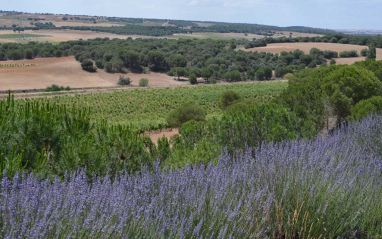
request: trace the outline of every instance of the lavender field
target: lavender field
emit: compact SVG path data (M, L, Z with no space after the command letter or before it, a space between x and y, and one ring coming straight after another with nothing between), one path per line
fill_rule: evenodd
M189 166L178 169L171 169L156 167L153 171L143 170L135 176L124 171L114 177L87 177L85 171L65 175L64 181L57 177L41 180L37 176L16 174L11 180L3 173L0 191L0 238L378 238L382 236L382 136L382 116L370 116L326 138L319 137L315 140L302 140L275 144L269 143L231 158L222 154L219 163L215 166L211 165Z

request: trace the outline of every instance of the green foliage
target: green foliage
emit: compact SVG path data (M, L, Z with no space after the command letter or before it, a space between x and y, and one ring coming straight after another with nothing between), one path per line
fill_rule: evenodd
M159 138L157 143L158 145L158 157L162 163L163 162L166 161L166 160L169 156L171 153L170 144L166 136L162 136L164 137Z
M147 87L149 83L149 80L147 78L144 78L140 79L139 83L139 87Z
M347 117L350 113L350 108L361 100L369 98L373 96L381 94L382 84L375 76L373 73L365 69L353 66L344 66L334 71L330 72L327 76L323 78L322 87L324 93L329 96L331 103L334 107L335 112L338 117L343 119Z
M142 164L151 165L152 157L147 150L142 137L130 126L110 126L104 121L96 123L90 122L90 109L79 109L75 106L68 107L61 105L38 101L15 102L10 96L6 101L0 101L0 167L11 172L23 169L29 172L64 175L66 170L71 171L86 167L89 174L96 173L106 174L107 170L112 173L125 168L134 171L139 170Z
M371 43L369 46L369 48L367 52L366 59L371 60L375 60L376 58L376 47L374 43Z
M180 133L184 144L185 144L187 148L193 148L195 144L199 141L203 139L205 128L205 122L201 121L192 120L185 122L179 129L179 133Z
M351 112L350 119L354 120L358 120L372 113L382 113L382 97L380 96L374 96L369 99L363 100L362 100L355 105L355 106L351 108Z
M83 70L90 72L96 72L97 70L97 69L94 65L93 61L90 59L84 59L86 60L82 61L81 66Z
M382 82L382 61L368 60L364 61L360 61L353 64L355 66L363 68L372 72L373 72L376 77Z
M339 57L343 58L358 57L359 57L358 52L355 50L351 50L349 51L343 51L339 53Z
M237 70L233 71L232 71L225 74L224 77L228 82L234 82L241 81L241 75L239 71Z
M212 84L216 84L217 82L217 80L215 79L211 79L210 82Z
M211 122L208 126L208 132L215 142L231 151L239 149L244 149L246 145L250 147L258 146L264 141L274 141L276 142L287 139L293 139L299 136L311 136L311 133L315 131L313 129L294 114L286 108L273 104L264 104L257 107L249 109L243 112L237 112L237 114L224 114L221 120Z
M237 100L224 109L224 115L234 115L242 113L246 113L246 112L259 106L260 104L257 102L253 100L249 99L245 100Z
M364 48L366 49L362 49L361 52L361 56L366 57L368 53L368 49Z
M330 61L330 65L336 65L336 60L335 59L331 59Z
M182 106L177 108L169 113L167 117L167 122L170 127L179 127L184 123L191 120L200 121L204 121L206 118L206 112L201 108L195 105L184 105Z
M196 74L190 74L189 78L190 84L194 85L198 83L197 79L195 75Z
M53 85L47 87L45 90L45 91L50 92L65 91L71 90L71 89L68 85L67 87L61 86L61 87L55 84L51 84Z
M132 84L131 83L131 79L128 77L120 76L119 78L118 85L124 86Z
M220 97L219 103L219 107L224 110L226 108L230 105L234 103L235 101L240 100L241 97L240 96L237 92L230 90L223 92L221 96Z
M158 129L168 127L166 117L171 110L185 104L195 104L201 107L208 113L209 117L213 117L222 114L222 112L218 105L221 94L229 89L237 92L244 98L253 98L257 101L262 102L267 101L281 93L287 86L287 82L270 82L264 84L262 83L226 84L192 87L181 87L165 89L150 89L146 90L134 89L130 91L121 91L109 93L102 93L81 95L69 96L61 95L56 97L43 99L38 97L33 101L44 102L48 102L51 104L61 104L69 107L73 104L83 107L90 107L92 111L91 117L92 121L99 121L105 119L112 119L109 124L120 124L127 125L132 124L140 130Z

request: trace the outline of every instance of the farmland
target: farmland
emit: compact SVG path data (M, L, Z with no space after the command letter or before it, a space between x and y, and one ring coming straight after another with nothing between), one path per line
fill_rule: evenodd
M191 87L182 87L170 89L152 89L144 90L140 89L110 93L105 93L71 96L65 96L42 99L33 99L33 101L40 101L44 102L57 103L61 105L75 105L79 107L89 107L92 111L92 120L97 121L104 119L108 119L111 124L132 124L138 128L143 129L157 129L168 126L165 118L171 110L185 104L195 104L206 110L208 114L208 118L219 116L222 112L217 105L221 93L227 90L232 90L236 91L245 98L251 98L260 102L269 100L278 95L287 86L286 82L272 82L258 83L244 83L232 84Z
M122 74L109 74L103 71L100 71L96 73L90 73L82 70L80 64L77 63L73 57L62 57L60 58L42 58L30 60L14 61L9 61L0 63L0 91L13 90L23 90L44 89L48 86L54 84L66 86L73 88L106 87L117 87L118 78ZM150 74L123 74L132 79L132 86L138 86L138 83L141 78L148 78L152 87L168 87L186 85L188 82L175 81L173 77L168 76L164 74L154 72Z
M325 10L315 17L314 11L301 11L305 5L321 5L313 3L294 5L276 1L282 11L273 7L271 1L225 1L219 6L213 1L178 2L169 8L167 3L144 4L109 1L62 2L62 9L84 12L99 9L98 14L114 9L113 17L61 14L35 14L0 10L0 238L228 238L318 239L331 238L380 238L382 234L382 126L382 36L343 35L329 29L300 26L313 21L318 26L328 18L333 26L342 24L339 10L347 9L347 4L337 9L334 3L331 7L338 15L325 16ZM309 12L303 21L288 27L271 26L254 23L238 23L146 18L114 17L132 13L137 16L150 15L150 11L163 16L184 16L195 20L197 14L207 19L217 12L226 19L244 20L239 16L248 15L254 22L260 19L285 25ZM352 17L349 10L345 16L354 23L372 19ZM370 7L361 11L372 13ZM32 8L36 0L29 0Z
M308 42L299 42L297 43L279 43L269 44L265 47L259 47L247 49L243 49L244 51L249 52L258 51L256 52L278 53L285 51L287 52L297 50L297 49L309 54L309 51L313 48L317 48L321 50L328 50L340 52L344 51L355 50L359 53L363 49L368 48L364 46L345 44L330 43ZM359 58L343 59L341 58L337 60L337 64L351 64L357 61L361 61L365 59L364 57L357 57ZM382 49L377 49L377 60L382 60Z

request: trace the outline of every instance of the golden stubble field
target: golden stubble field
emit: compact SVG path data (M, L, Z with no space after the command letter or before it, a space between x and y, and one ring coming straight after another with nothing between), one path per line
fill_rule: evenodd
M149 87L168 87L185 85L189 85L189 81L175 81L174 78L162 73L139 74L127 73L129 74L113 74L107 73L103 70L100 70L96 73L90 73L82 70L80 63L75 61L74 57L63 57L61 58L39 58L31 60L9 61L0 61L0 64L17 64L21 66L23 64L32 66L18 67L0 67L0 91L13 90L24 90L43 89L53 84L61 86L70 86L71 88L106 87L118 87L117 83L120 75L123 75L131 78L132 82L132 87L138 87L140 78L145 78L149 79Z
M343 51L352 50L356 50L359 54L362 49L364 49L368 46L353 45L349 44L323 43L309 42L307 43L281 43L269 44L265 47L261 47L246 49L242 49L243 51L252 52L256 51L261 52L276 53L280 53L283 51L293 51L298 49L302 51L308 55L311 48L317 48L321 50L330 50L339 52ZM337 64L352 64L357 61L365 60L365 57L358 57L354 58L340 58L336 59ZM382 60L382 49L377 48L377 60Z
M154 38L149 36L133 35L119 35L111 33L91 31L64 30L28 30L21 33L15 33L10 30L0 30L0 35L17 34L19 35L19 38L9 39L0 39L0 43L4 43L17 42L23 41L23 33L43 36L41 37L26 38L25 42L26 41L52 42L62 42L81 39L85 40L99 38L108 38L112 39L115 38L122 39L126 39L130 37L134 39L139 38Z

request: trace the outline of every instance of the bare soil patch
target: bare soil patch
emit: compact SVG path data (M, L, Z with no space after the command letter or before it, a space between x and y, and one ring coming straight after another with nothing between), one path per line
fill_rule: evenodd
M246 49L242 49L245 51L252 52L256 51L261 52L276 53L280 53L283 51L293 51L298 49L303 51L308 55L311 48L317 48L321 50L330 50L339 52L343 51L354 50L358 51L359 55L361 50L367 48L367 46L353 45L349 44L323 43L309 42L307 43L281 43L269 44L265 47L261 47ZM357 61L360 61L366 59L363 57L358 57L356 58L340 58L336 60L338 64L351 64ZM377 49L377 60L382 60L382 49Z
M149 136L153 142L153 143L157 144L158 140L164 136L165 136L169 141L171 137L175 135L178 135L179 133L178 129L170 129L159 132L155 131L146 132L142 135L145 136Z
M26 14L22 14L23 15L0 16L0 26L5 26L10 27L14 24L19 24L19 20L17 18L23 19L22 26L32 26L29 22L38 22L42 23L51 22L57 27L66 26L103 26L107 27L116 26L121 26L125 24L115 22L111 22L103 18L96 18L96 23L90 20L94 17L84 16L78 16L52 15ZM41 21L28 20L28 18L34 18L46 19ZM85 19L90 19L88 20L75 20L77 19L69 20L75 17L79 17ZM69 19L65 21L62 19L64 16Z
M179 37L185 37L200 38L204 39L208 38L219 39L242 39L253 40L254 38L258 39L262 39L266 37L262 35L253 34L237 33L219 33L211 32L209 33L203 33L183 34L174 34L174 36ZM316 34L302 33L296 32L292 32L292 37L312 37L321 36L323 35ZM282 31L284 32L279 31L281 32L276 32L274 36L272 36L273 38L288 37L289 37L290 32Z
M113 74L107 73L103 70L100 70L96 73L90 73L82 70L80 63L75 61L74 57L64 57L60 58L40 58L31 60L9 61L1 61L0 64L13 65L28 65L28 67L0 67L0 91L13 90L23 90L44 89L48 86L55 84L61 86L69 86L73 88L104 87L117 87L117 84L120 74ZM149 87L169 87L174 86L189 85L189 81L177 81L172 77L161 73L139 74L129 73L124 75L132 79L132 86L138 86L140 78L145 78L149 79Z
M61 42L81 39L85 40L99 38L108 38L112 39L115 38L122 39L126 39L130 37L134 39L139 38L154 38L149 36L133 35L119 35L110 33L91 31L87 31L65 30L28 30L23 32L26 34L31 34L47 36L48 37L41 37L30 39L30 41L51 42ZM0 39L0 42L16 42L20 41L20 39ZM0 34L13 34L13 31L6 30L4 31L0 31ZM22 37L22 34L19 35Z

